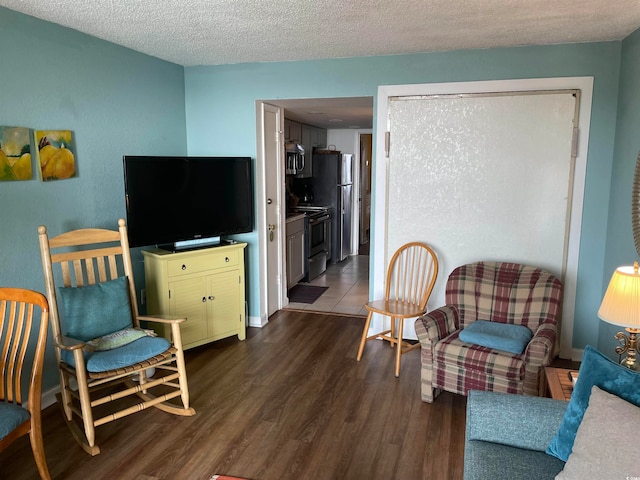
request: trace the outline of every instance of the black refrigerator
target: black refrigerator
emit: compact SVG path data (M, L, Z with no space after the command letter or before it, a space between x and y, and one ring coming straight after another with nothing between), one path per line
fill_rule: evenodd
M331 151L323 150L313 154L313 183L314 205L330 207L332 211L331 254L330 263L336 263L341 261L351 254L352 230L353 192L352 178L353 154L343 154L338 151Z

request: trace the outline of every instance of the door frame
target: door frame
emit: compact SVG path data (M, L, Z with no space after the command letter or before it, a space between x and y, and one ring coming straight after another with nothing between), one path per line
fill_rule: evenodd
M367 219L369 226L369 237L366 242L370 245L371 239L371 208L372 194L373 150L373 130L358 130L358 144L359 184L358 188L359 196L359 214L358 223L359 221L358 250L361 244L360 238L366 230L364 227L364 218L367 216L366 209L365 195L368 193L363 190L364 183L361 179L368 174L369 200L369 214ZM371 136L371 142L369 154L369 163L368 167L364 167L362 152L362 138L365 134Z
M493 92L512 92L579 89L581 91L579 109L579 133L576 146L577 151L573 181L573 192L569 233L566 271L564 281L564 296L560 348L560 357L565 358L573 358L572 347L579 253L588 146L593 84L593 77L567 77L559 78L521 79L509 80L378 86L377 115L373 172L372 198L373 210L371 222L373 256L370 291L374 298L382 298L386 265L386 221L388 210L388 191L389 167L385 144L388 127L389 98L407 96L471 94Z

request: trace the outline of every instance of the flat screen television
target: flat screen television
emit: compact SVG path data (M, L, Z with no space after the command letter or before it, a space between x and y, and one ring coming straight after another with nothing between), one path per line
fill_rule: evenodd
M126 209L129 241L131 247L157 245L162 249L176 250L189 241L208 239L215 243L225 236L253 231L254 220L253 189L251 157L209 157L123 156Z

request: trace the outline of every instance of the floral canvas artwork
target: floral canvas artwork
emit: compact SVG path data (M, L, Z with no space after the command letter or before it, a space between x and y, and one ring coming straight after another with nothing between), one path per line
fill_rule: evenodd
M71 178L76 176L76 163L75 146L72 132L68 130L40 130L34 132L34 136L39 167L42 181L47 181L65 179Z
M23 127L0 126L0 181L29 180L33 178L30 148L30 129Z

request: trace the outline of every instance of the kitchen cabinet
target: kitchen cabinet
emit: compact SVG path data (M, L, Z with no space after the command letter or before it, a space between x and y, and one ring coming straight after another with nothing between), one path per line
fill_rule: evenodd
M286 143L299 143L304 145L302 142L302 124L296 121L288 119L284 119L284 137Z
M152 314L163 314L185 316L188 320L181 324L182 343L185 349L191 348L224 338L235 335L241 340L246 339L245 310L245 282L244 255L245 243L235 244L174 253L158 249L143 251L146 282L146 296L148 312ZM170 329L162 329L157 333L169 339Z
M302 144L310 155L312 153L312 149L316 147L326 147L327 139L327 130L323 128L318 127L304 124L302 124L301 132L302 138Z
M311 139L312 143L312 147L317 147L326 148L327 144L327 130L323 128L317 127L313 127L311 134L313 135Z
M289 289L297 284L305 275L306 258L305 253L305 242L304 227L305 215L301 214L288 218L286 225L286 254L287 276L287 288Z
M305 124L302 124L301 131L302 144L305 149L305 166L300 172L296 174L296 177L301 178L309 178L313 176L313 149L319 147L326 147L327 133L326 129Z

